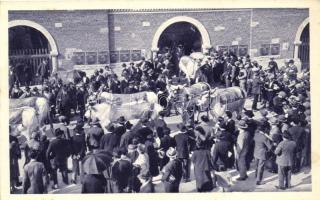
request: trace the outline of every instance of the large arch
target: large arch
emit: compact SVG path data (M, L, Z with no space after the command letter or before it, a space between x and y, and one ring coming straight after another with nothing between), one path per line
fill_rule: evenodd
M302 43L300 39L303 31L305 27L309 24L309 17L305 19L299 26L295 36L294 45L295 46L294 51L294 60L298 62L298 65L301 65L301 62L298 56L299 56L299 47L301 44Z
M206 29L201 22L193 18L185 16L178 16L170 19L161 24L159 28L157 30L153 38L152 42L152 46L151 48L152 52L156 52L159 50L158 46L158 42L163 31L171 25L178 22L187 22L193 24L199 31L201 35L202 39L202 51L204 52L208 51L211 47L211 44L209 35Z
M53 69L52 71L53 73L57 71L58 67L57 56L58 58L58 49L55 41L51 34L48 32L46 28L45 28L41 25L35 22L28 20L12 20L14 21L9 21L9 28L15 27L18 26L26 26L31 27L41 32L47 39L49 43L51 49L50 56L51 54L52 68Z

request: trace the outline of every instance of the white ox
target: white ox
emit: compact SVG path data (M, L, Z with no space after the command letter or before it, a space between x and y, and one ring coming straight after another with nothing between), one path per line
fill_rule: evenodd
M47 119L51 123L50 114L50 110L48 102L46 98L40 97L28 97L30 98L18 99L10 99L9 112L10 113L9 122L10 126L18 131L18 135L20 133L29 139L32 133L37 130L44 125Z
M142 92L131 94L115 94L104 92L100 94L100 103L89 107L85 114L85 118L91 119L95 118L99 119L101 125L103 129L111 122L117 120L120 116L124 116L128 120L140 119L146 117L150 117L151 119L155 119L158 117L158 113L163 109L158 103L158 99L156 94L152 92Z

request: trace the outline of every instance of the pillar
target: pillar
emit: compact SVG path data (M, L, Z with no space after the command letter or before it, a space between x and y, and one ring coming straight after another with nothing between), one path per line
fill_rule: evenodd
M50 53L52 64L52 74L57 72L58 68L58 52L51 51Z

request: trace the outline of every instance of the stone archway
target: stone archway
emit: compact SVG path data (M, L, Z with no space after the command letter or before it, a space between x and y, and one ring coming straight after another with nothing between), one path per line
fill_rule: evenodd
M300 69L301 71L301 64L302 64L300 59L299 56L299 49L302 49L298 47L302 46L300 45L302 44L301 37L304 30L307 26L309 23L309 18L306 18L300 25L297 30L294 42L294 59L297 64L297 65Z
M206 29L201 22L193 18L185 16L178 16L170 19L161 24L159 28L157 30L153 38L152 43L151 51L155 54L159 51L158 44L161 34L171 25L175 23L182 22L187 22L195 26L199 31L201 35L202 39L202 52L208 52L208 50L212 47L211 44L209 34Z
M58 67L58 62L57 58L59 53L58 54L58 49L55 41L51 34L48 32L46 28L45 28L41 25L35 22L28 20L12 20L14 21L9 21L9 27L7 28L10 28L18 26L26 26L31 27L37 30L43 34L47 39L49 43L51 49L50 53L52 65L52 72L54 73L57 71Z

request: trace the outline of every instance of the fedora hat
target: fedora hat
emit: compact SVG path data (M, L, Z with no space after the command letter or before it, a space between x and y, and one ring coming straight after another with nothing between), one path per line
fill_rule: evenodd
M171 147L167 150L166 155L170 158L176 158L177 154L176 149L172 147Z
M117 122L121 124L125 124L126 120L124 116L120 116L117 121Z
M247 110L243 113L250 118L254 117L254 114L252 110Z
M240 120L238 124L238 128L244 129L248 128L248 126L247 124L244 120Z

